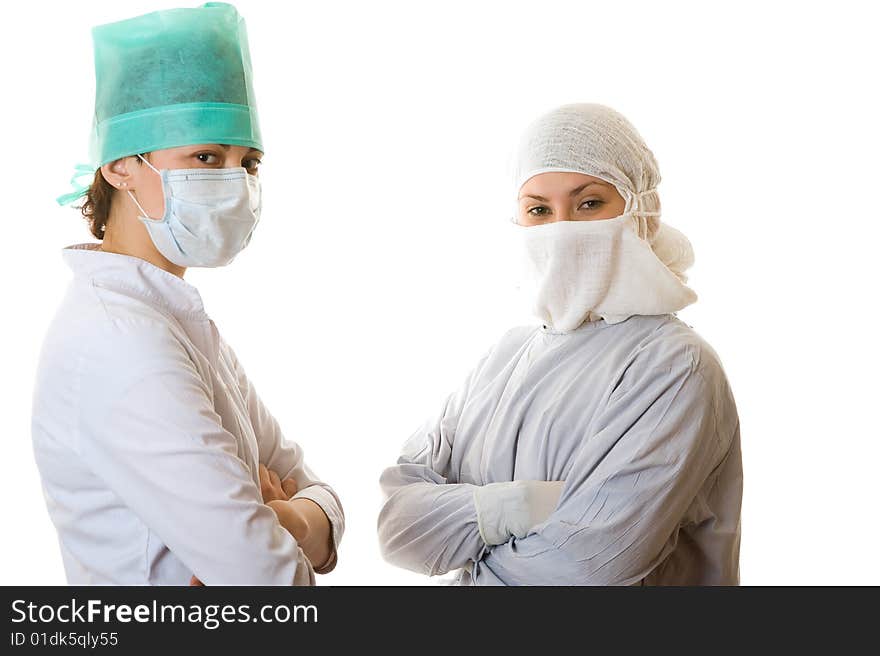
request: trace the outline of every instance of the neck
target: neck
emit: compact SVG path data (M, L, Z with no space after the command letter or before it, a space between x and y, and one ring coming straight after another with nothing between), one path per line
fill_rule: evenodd
M119 211L115 203L111 207L110 216L105 227L104 238L100 247L101 251L133 256L146 261L183 279L186 268L173 263L166 258L156 249L145 227L136 216Z

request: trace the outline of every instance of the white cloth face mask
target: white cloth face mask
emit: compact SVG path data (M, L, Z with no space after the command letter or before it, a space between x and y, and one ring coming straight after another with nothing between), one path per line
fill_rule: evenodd
M630 212L611 219L584 221L562 221L530 227L514 226L523 233L526 275L533 303L533 312L547 327L560 332L572 331L588 320L604 319L608 323L618 323L634 315L654 315L674 312L694 302L698 297L656 255L647 241L636 235L637 221Z
M183 267L217 267L229 264L248 244L259 219L261 207L261 188L259 178L248 173L244 167L216 169L156 169L144 157L138 156L161 177L165 206L164 216L160 219L150 218L129 189L129 194L141 213L140 219L146 227L154 244L161 254L173 263Z

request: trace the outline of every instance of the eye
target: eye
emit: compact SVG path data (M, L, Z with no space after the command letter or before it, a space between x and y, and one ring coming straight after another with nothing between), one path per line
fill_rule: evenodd
M536 206L528 209L527 213L533 216L545 216L549 213L549 209L545 206Z
M258 158L252 158L243 161L243 166L249 171L256 171L259 167L262 161Z
M217 158L216 154L210 153L199 153L194 156L199 160L199 161L206 164L210 164L214 163Z
M603 203L603 201L595 199L590 199L585 201L580 205L579 209L583 209L594 210L599 208Z

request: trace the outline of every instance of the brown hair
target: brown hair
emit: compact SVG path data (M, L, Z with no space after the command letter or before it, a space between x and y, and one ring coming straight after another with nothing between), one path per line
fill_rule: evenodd
M100 168L97 168L94 178L86 193L85 201L79 209L86 220L93 236L101 241L104 237L104 233L110 216L111 205L117 189L105 179ZM137 158L139 165L142 161ZM140 153L145 157L147 153Z

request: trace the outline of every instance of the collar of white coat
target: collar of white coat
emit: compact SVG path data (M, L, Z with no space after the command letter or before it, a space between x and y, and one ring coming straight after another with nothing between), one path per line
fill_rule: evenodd
M135 294L151 305L159 305L170 311L176 317L184 319L208 319L201 296L196 287L179 277L140 258L123 254L100 251L101 243L79 243L62 248L62 256L75 275L97 282L102 286L114 289L129 295Z

